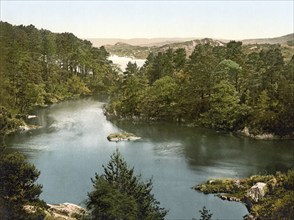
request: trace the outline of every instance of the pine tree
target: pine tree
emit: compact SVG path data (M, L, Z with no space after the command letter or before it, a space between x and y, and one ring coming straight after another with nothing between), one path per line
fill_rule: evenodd
M36 207L40 207L45 204L41 201L40 202L39 196L42 191L42 186L35 183L40 173L33 165L28 163L25 159L23 155L19 153L14 153L10 154L0 155L0 213L1 219L17 220L28 219L42 219L43 214L41 209L36 208L37 212L33 214L31 213L27 213L24 208L25 205L32 205Z
M111 157L109 163L105 166L103 166L104 170L104 174L100 175L96 174L94 179L92 179L94 190L88 194L87 208L91 211L92 217L94 219L163 219L167 212L164 208L159 207L159 203L151 192L152 190L152 179L150 179L146 182L141 181L141 175L134 175L134 168L129 168L126 162L118 150L117 150Z

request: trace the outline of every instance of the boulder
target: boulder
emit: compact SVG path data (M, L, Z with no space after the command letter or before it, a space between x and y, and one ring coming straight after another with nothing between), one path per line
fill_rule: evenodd
M257 183L248 190L246 196L252 200L256 202L257 202L262 198L264 197L267 185L268 184L261 182L259 182Z
M250 136L249 128L245 126L243 130L241 132L246 136Z

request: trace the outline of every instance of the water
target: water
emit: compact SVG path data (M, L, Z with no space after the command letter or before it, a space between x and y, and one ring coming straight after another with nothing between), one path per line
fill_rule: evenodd
M121 69L122 71L126 71L125 70L127 66L128 62L135 63L136 63L138 67L142 67L144 64L146 60L144 59L139 59L127 57L122 57L115 55L111 55L108 59L112 61L113 63L118 65Z
M49 203L58 203L69 202L83 205L83 201L87 198L87 193L92 190L91 178L97 173L102 174L102 165L108 162L112 153L118 148L129 165L134 166L137 173L142 172L144 180L153 176L154 184L153 193L162 206L170 210L166 219L185 219L200 218L198 210L205 206L212 211L214 218L223 219L241 219L247 212L245 206L240 203L223 201L212 195L205 195L192 190L191 187L210 178L221 177L243 177L255 174L273 173L277 170L284 170L294 166L294 141L270 141L254 140L206 129L181 127L171 123L144 123L118 122L112 123L106 120L101 109L103 103L90 99L82 99L80 100L63 102L37 112L39 122L43 127L39 129L12 136L8 139L9 150L18 150L24 153L28 158L41 172L38 182L43 185L42 199ZM124 130L142 137L141 141L131 142L108 142L106 138L110 133Z

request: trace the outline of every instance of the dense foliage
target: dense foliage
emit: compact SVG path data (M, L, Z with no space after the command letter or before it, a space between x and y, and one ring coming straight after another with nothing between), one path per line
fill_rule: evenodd
M107 60L109 54L103 47L95 49L89 41L82 40L70 33L66 33L56 34L46 30L38 30L33 25L25 26L14 26L5 22L0 22L0 48L1 52L0 61L0 106L6 107L7 110L23 114L29 112L33 107L52 103L76 96L89 94L94 92L107 92L112 83L112 76L113 74L110 61Z
M294 127L294 55L290 61L284 62L280 45L269 45L257 52L248 52L248 45L245 49L241 42L232 41L223 46L213 46L209 44L198 44L188 59L183 48L174 50L170 49L156 54L150 53L143 67L139 69L129 64L126 72L121 78L112 94L112 100L109 105L109 113L122 118L131 118L138 117L142 119L172 120L201 125L217 129L232 130L238 130L248 127L251 133L255 134L267 132L279 135L293 135Z
M45 206L43 202L38 199L43 187L35 183L40 173L33 165L28 163L21 153L14 153L10 154L4 153L4 136L8 133L15 131L22 125L22 121L29 112L35 107L57 102L69 98L101 92L107 92L111 86L114 73L112 70L112 64L107 60L108 54L104 48L94 48L89 41L79 39L70 33L66 33L56 34L46 30L38 30L33 25L25 26L14 26L8 23L0 21L0 129L0 219L43 219L43 212L41 206ZM34 213L27 212L24 207L27 206L29 210L31 205Z
M42 186L35 183L40 174L33 164L28 163L23 155L17 152L8 154L4 152L5 148L4 137L6 132L17 128L19 121L11 116L3 106L0 109L0 218L3 219L11 220L43 219L44 215L43 208L46 204L38 198L42 191ZM32 213L27 212L24 207L29 205L34 207L34 212Z
M44 215L42 208L45 204L39 199L39 195L41 194L42 190L42 186L35 183L40 173L33 165L28 163L25 159L23 155L19 153L14 153L10 154L6 154L0 155L0 213L1 219L13 219L17 220L24 219L43 219ZM33 213L28 213L24 207L26 205L33 205L35 212Z
M150 178L147 182L143 182L140 175L134 175L134 168L129 168L119 151L117 150L111 157L109 163L105 166L103 166L104 170L104 174L100 175L96 174L94 179L92 179L94 190L88 194L89 197L86 205L91 212L92 219L155 219L163 219L167 212L165 209L159 207L159 202L156 201L152 193L152 181Z

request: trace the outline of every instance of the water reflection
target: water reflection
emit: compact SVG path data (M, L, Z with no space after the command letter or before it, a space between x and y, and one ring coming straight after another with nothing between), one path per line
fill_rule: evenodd
M237 136L230 133L220 132L208 129L198 128L190 128L168 123L135 123L120 121L116 121L115 124L124 130L130 131L142 136L149 141L155 143L154 150L156 154L171 154L177 156L184 155L191 169L199 170L204 169L206 173L208 169L212 175L221 176L236 176L240 177L249 176L254 174L275 173L277 170L284 171L294 166L294 144L292 140L266 141L249 139L251 138Z

